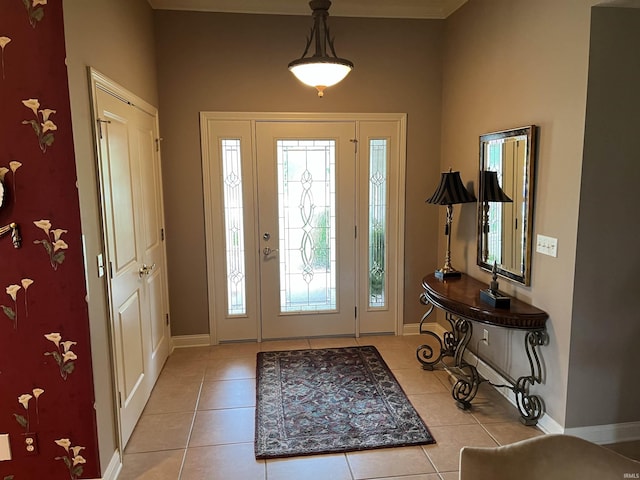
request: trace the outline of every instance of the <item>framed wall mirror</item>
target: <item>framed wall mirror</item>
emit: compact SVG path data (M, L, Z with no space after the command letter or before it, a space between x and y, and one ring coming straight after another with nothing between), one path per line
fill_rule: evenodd
M530 284L534 181L534 169L537 127L532 125L524 127L481 135L479 149L480 155L478 201L478 215L477 264L485 270L492 271L495 263L497 274L504 277L525 285Z

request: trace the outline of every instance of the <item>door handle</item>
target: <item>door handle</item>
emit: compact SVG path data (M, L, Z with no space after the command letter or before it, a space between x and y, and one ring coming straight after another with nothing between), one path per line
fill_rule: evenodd
M156 264L155 263L150 266L145 265L144 263L140 268L138 272L139 278L141 278L146 275L149 275L154 268L155 268Z
M266 257L273 253L276 253L280 250L276 249L272 249L269 247L264 247L262 252L265 257Z

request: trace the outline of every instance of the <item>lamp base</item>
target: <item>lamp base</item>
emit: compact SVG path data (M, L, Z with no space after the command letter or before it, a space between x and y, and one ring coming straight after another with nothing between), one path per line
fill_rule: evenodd
M460 278L462 274L459 271L455 270L449 270L439 269L434 272L435 277L441 280L453 278Z
M504 295L498 291L494 291L487 289L480 291L480 297L481 301L495 308L510 308L510 297Z

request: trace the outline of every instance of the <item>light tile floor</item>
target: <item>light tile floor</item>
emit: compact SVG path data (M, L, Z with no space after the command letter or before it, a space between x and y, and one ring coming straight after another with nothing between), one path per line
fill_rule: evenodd
M423 371L416 359L416 349L424 340L419 336L378 336L355 339L317 339L220 345L211 347L177 349L169 358L124 452L123 468L117 480L322 480L457 480L459 451L464 446L497 446L542 434L537 428L521 425L517 410L488 385L482 384L470 411L459 410L450 396L449 376L441 371ZM349 453L255 461L253 450L255 402L255 361L257 352L264 351L347 346L352 345L375 345L380 352L437 441L435 445L384 449ZM619 446L622 453L640 456L640 442Z

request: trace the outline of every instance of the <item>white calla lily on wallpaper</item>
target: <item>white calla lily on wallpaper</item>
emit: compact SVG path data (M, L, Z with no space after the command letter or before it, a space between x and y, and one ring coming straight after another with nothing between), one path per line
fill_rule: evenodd
M68 249L68 245L65 241L61 239L62 234L67 233L68 230L58 228L51 231L52 224L47 218L33 222L36 226L44 231L47 237L45 240L35 240L33 244L41 244L49 256L51 266L55 270L63 263L65 256L64 250Z
M10 38L6 36L0 36L0 54L1 62L0 60L2 71L2 78L4 81L5 77L5 72L4 51L6 46L11 42L11 38Z
M34 29L37 25L37 23L41 21L44 17L45 12L43 7L47 5L47 0L23 0L23 2L27 11L29 22Z
M53 109L40 109L40 103L38 99L32 98L22 101L23 105L33 111L35 119L27 120L23 120L21 124L30 125L32 128L38 139L39 145L42 152L45 153L48 147L52 145L55 139L53 132L57 130L57 125L49 117L57 112Z
M53 357L59 368L60 374L63 379L67 380L69 374L73 372L75 368L74 360L78 358L74 352L70 350L71 346L77 345L77 342L71 341L67 341L61 342L62 338L61 334L57 332L54 332L49 334L45 334L44 337L56 345L56 350L43 353L44 355ZM60 348L62 344L62 349Z

